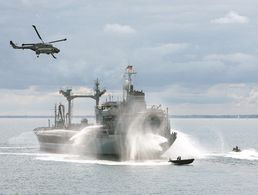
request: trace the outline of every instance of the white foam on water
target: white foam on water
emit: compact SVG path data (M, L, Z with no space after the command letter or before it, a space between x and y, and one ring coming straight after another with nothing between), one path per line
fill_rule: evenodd
M211 153L206 156L213 157L221 157L237 159L244 160L258 160L258 152L253 148L248 148L250 149L245 149L240 152L233 152L233 151L218 153Z
M36 160L48 161L65 162L70 163L89 164L105 165L116 166L158 166L169 165L172 163L166 162L168 161L156 160L137 161L113 161L107 160L91 159L79 158L75 158L71 156L39 156L41 157L36 157Z
M251 148L249 149L245 149L240 152L232 152L234 151L224 154L224 157L228 157L237 159L250 160L258 160L258 153L255 149Z
M23 156L32 156L46 158L78 158L79 156L80 155L66 154L60 154L46 153L42 153L38 152L40 153L26 152L0 152L0 155L6 155Z
M38 154L32 153L24 153L10 152L0 152L0 155L10 155L23 156L34 156Z
M35 153L21 152L0 152L0 155L8 155L23 156L44 156L47 154L39 153Z
M0 149L34 149L39 147L31 147L17 146L1 146Z

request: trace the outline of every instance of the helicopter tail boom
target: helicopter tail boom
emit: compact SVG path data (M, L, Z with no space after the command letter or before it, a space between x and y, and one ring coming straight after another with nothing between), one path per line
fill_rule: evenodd
M22 44L22 46L18 46L11 41L10 40L10 45L15 49L32 49L33 51L33 46L35 45L32 44Z
M22 48L16 45L11 41L10 40L10 45L15 49L17 49Z
M25 43L27 44L22 44L22 46L34 46L36 44L30 43Z

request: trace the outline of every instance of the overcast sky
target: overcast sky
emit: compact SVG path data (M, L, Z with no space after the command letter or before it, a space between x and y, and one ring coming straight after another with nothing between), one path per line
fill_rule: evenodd
M133 64L137 72L135 79L136 88L145 91L148 105L159 104L170 108L170 114L258 114L258 0L184 0L134 0L112 1L100 0L96 1L78 0L14 0L0 2L1 17L0 46L0 115L18 115L22 114L37 115L48 115L52 113L54 103L65 102L63 98L58 95L58 90L63 87L72 87L77 92L87 92L89 88L93 87L94 80L98 77L103 87L116 95L121 88L122 74L128 63ZM9 44L10 40L18 44L36 42L40 41L32 28L32 24L36 25L42 37L46 42L67 37L67 41L54 44L61 50L56 59L44 54L37 58L34 52L29 50L13 50ZM93 100L80 100L73 103L77 114L93 113Z

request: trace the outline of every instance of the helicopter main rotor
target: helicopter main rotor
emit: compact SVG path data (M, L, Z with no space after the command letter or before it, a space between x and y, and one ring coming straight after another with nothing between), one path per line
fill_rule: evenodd
M35 25L32 25L37 34L39 38L42 42L43 44L44 42L41 37Z
M66 39L62 39L54 41L49 42L49 43L53 43L57 42L66 41L68 39L64 38Z
M32 25L39 38L42 42L43 44L44 42L39 33L35 25ZM64 38L66 39L62 39L49 42L47 43L53 43L58 42L65 41L68 39ZM28 45L30 45L29 43ZM25 44L24 43L24 45L25 45Z

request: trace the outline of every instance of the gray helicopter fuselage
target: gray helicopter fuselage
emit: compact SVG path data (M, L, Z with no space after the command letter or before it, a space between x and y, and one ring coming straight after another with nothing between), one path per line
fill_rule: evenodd
M59 53L60 51L59 49L55 47L51 44L41 43L36 43L38 44L33 45L31 49L37 53L35 54L39 54L37 55L44 53L44 54Z

